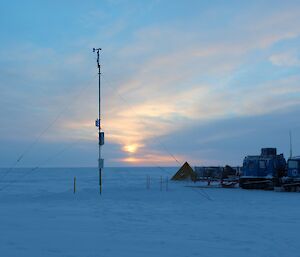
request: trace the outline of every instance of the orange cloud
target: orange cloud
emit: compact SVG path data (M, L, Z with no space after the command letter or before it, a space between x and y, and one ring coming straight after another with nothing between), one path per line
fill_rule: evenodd
M142 156L132 157L128 157L117 159L115 159L115 161L122 162L133 165L149 165L153 166L166 165L179 165L175 163L173 158L171 156L159 154L143 154Z

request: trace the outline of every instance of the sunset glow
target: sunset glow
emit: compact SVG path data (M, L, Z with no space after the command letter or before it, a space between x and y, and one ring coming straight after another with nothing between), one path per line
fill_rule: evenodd
M67 157L57 160L63 164L85 166L97 165L97 155L98 133L94 122L98 115L98 74L93 47L101 47L101 125L105 135L105 145L102 152L108 166L150 164L154 161L164 165L178 165L170 155L179 159L192 161L196 164L241 164L242 157L252 149L259 149L263 144L275 146L287 155L289 151L286 137L290 129L293 133L295 152L300 152L299 120L300 100L299 94L300 40L300 6L298 1L243 1L238 2L223 1L156 1L103 1L88 4L78 1L70 7L68 3L49 1L49 10L42 8L43 4L33 7L25 1L19 1L17 9L11 1L2 1L2 36L0 52L1 90L3 100L0 104L2 123L0 136L3 167L14 163L15 149L24 149L39 137L42 151L37 150L32 156L39 160L73 142L79 142ZM36 15L42 15L38 23L31 13L34 8ZM36 162L28 160L28 165L36 166ZM71 17L67 17L63 11L65 7ZM276 139L268 131L276 131ZM22 134L18 129L22 123ZM5 5L11 6L5 11Z
M123 148L124 151L131 153L135 153L140 146L141 145L135 144L131 144L129 145L125 145Z
M118 161L132 165L136 165L141 166L141 165L154 166L166 166L171 164L176 165L173 158L172 157L168 155L158 154L152 153L154 154L144 153L139 156L133 157L134 156L122 158L115 161ZM180 159L178 160L184 159L179 156Z

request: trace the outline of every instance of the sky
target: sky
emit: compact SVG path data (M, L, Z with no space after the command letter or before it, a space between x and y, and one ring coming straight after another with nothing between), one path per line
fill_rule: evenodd
M104 0L74 1L20 1L0 1L0 167L10 167L22 156L17 165L21 167L34 166L96 166L98 151L97 131L94 122L97 117L98 91L96 56L92 51L93 47L101 47L102 126L105 133L104 157L106 166L177 166L187 161L194 165L241 165L245 155L259 154L262 147L277 147L279 152L289 158L289 132L291 130L294 156L300 154L300 1L255 0L165 1L156 0L142 1Z

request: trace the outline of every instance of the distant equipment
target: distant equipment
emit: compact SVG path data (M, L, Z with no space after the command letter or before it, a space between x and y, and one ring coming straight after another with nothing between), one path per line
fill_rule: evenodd
M280 186L280 191L290 191L299 192L300 190L300 156L289 157L287 164L287 176L281 178L280 181L279 188Z
M98 159L99 179L99 191L101 195L102 193L102 170L104 167L104 160L101 155L101 149L103 144L104 146L104 132L102 131L101 122L101 72L100 67L101 69L100 62L100 54L101 48L93 48L93 52L96 52L97 56L97 64L99 81L99 91L98 100L99 104L98 109L98 117L95 121L95 125L98 129L98 136L99 154Z
M251 156L247 156L244 158L242 170L243 175L240 178L240 187L247 189L273 189L276 182L280 178L284 176L286 172L286 161L282 153L277 155L277 148L262 148L260 155Z
M196 166L195 165L194 170L186 161L183 166L178 170L171 180L190 180L195 182L198 181L230 181L230 182L238 180L238 176L240 167L232 167L228 165L224 167L218 166Z
M300 182L300 157L298 156L296 157L292 157L288 159L288 167L287 176L291 178L297 178Z

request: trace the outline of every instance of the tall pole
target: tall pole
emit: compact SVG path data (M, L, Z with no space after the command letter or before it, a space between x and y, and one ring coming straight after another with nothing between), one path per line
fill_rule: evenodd
M290 157L291 159L293 154L292 153L292 135L291 131L289 131L290 145Z
M101 78L100 55L101 48L96 48L98 49L93 48L93 52L96 52L97 54L97 63L99 82L99 89L98 100L99 104L98 113L98 119L97 117L95 124L97 128L98 126L98 140L99 152L98 159L99 179L99 190L100 196L102 193L102 170L104 167L104 159L102 159L101 152L102 145L104 145L104 132L102 131L101 122Z

